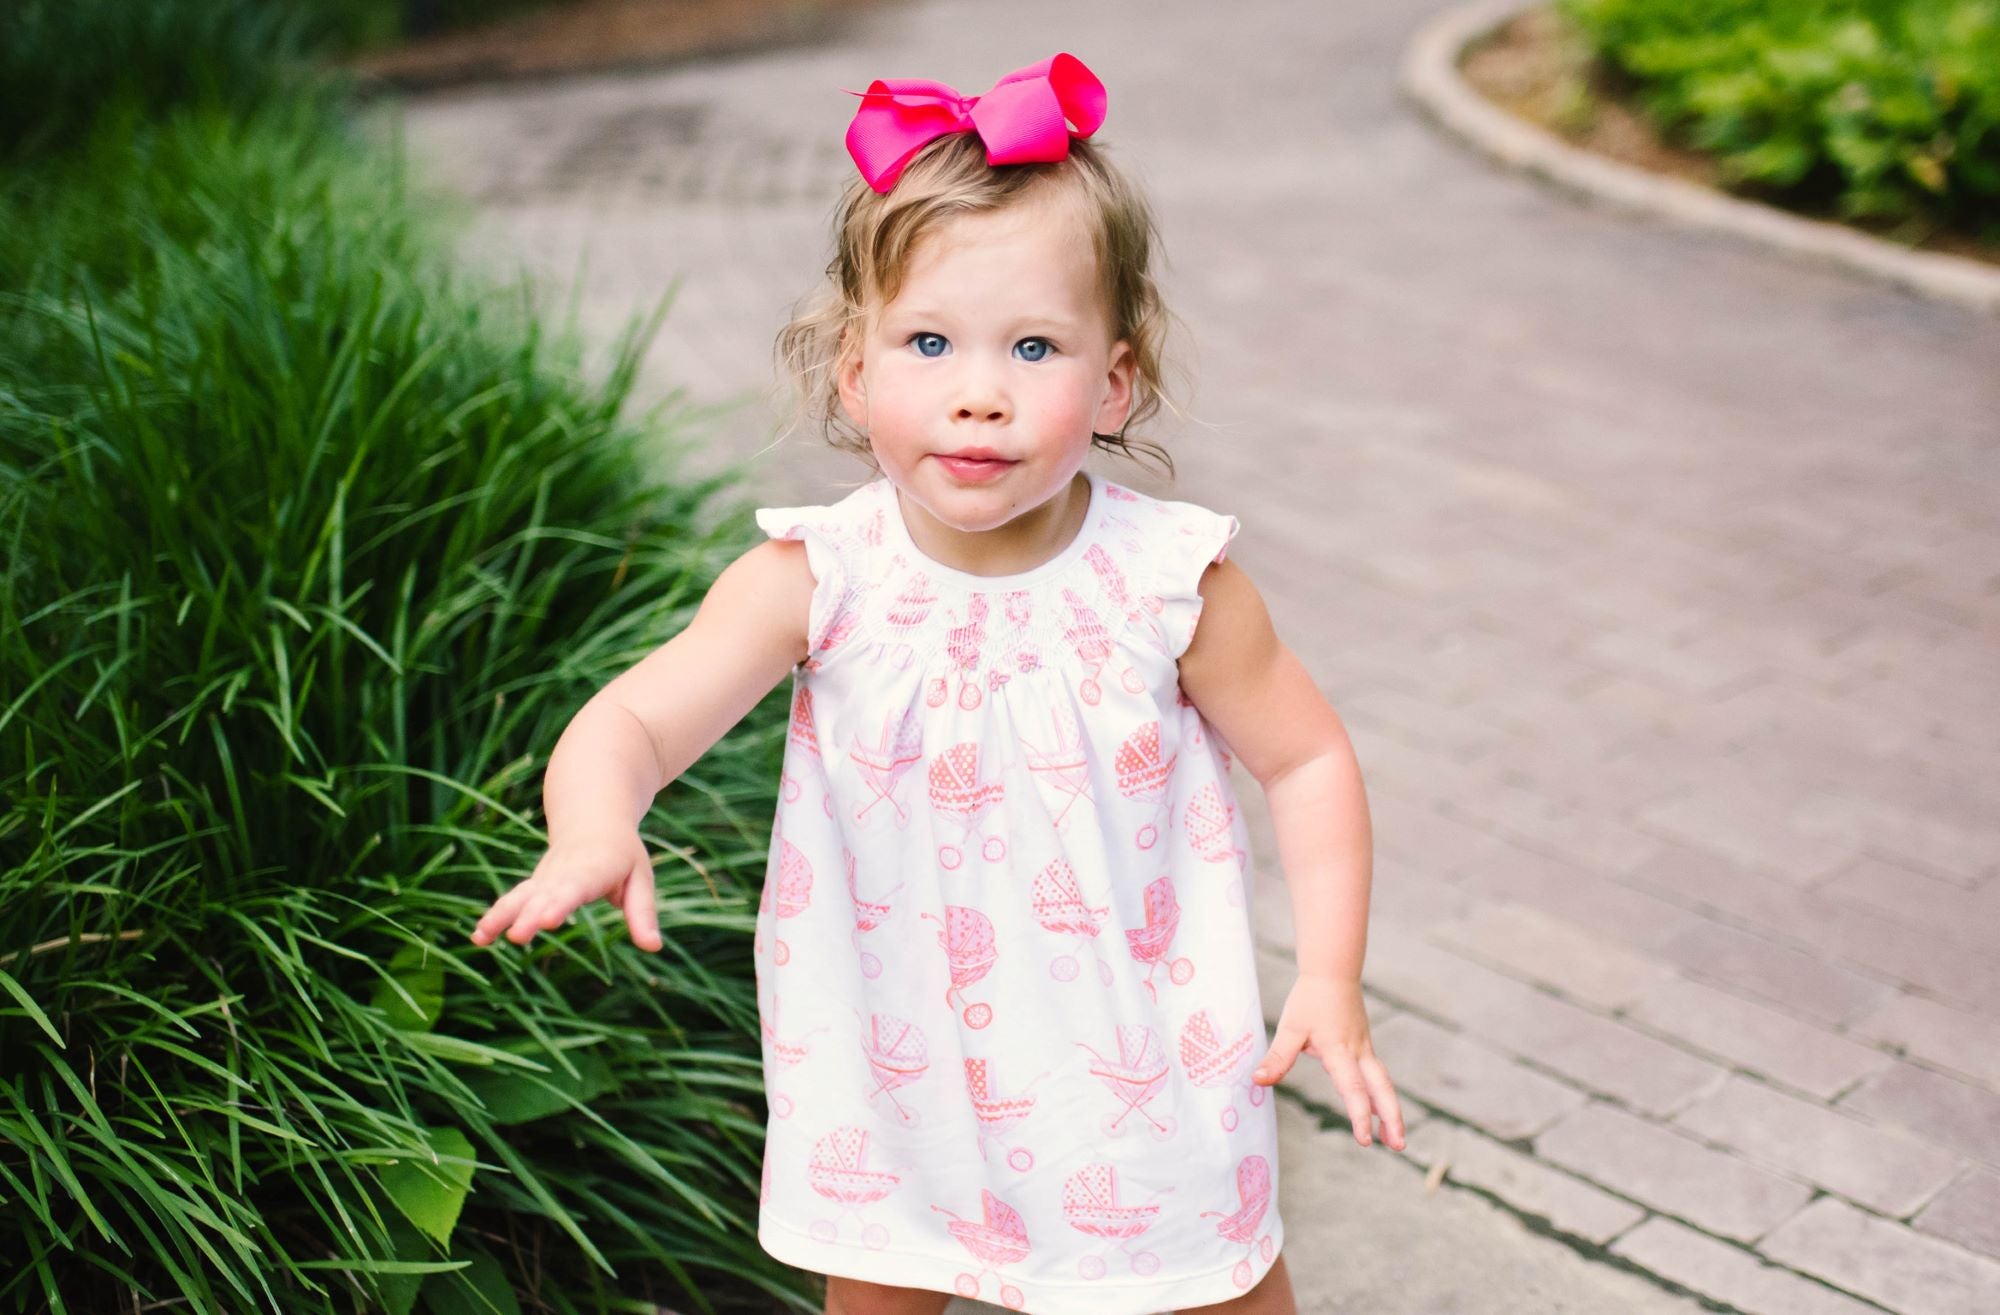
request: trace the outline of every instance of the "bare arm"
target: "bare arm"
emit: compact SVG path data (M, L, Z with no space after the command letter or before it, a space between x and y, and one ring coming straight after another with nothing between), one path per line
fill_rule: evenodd
M658 792L692 765L806 656L808 614L814 584L801 542L775 539L757 544L720 573L687 628L599 690L571 720L552 753L543 784L550 849L532 875L496 901L474 928L474 943L487 944L503 929L514 943L525 943L537 931L560 926L576 908L602 895L623 907L636 941L649 950L659 948L650 859L637 837L637 827Z
M1200 586L1204 602L1194 638L1180 662L1181 687L1265 791L1296 916L1297 960L1301 974L1359 979L1363 962L1372 862L1372 835L1362 779L1345 727L1297 656L1277 636L1260 593L1238 565L1227 559L1206 569Z
M1266 792L1293 910L1299 977L1257 1078L1277 1082L1301 1049L1318 1056L1344 1097L1358 1141L1369 1142L1371 1108L1382 1117L1385 1142L1402 1149L1402 1117L1389 1076L1373 1054L1360 988L1372 876L1372 834L1363 781L1346 729L1296 654L1279 640L1259 591L1234 561L1210 564L1199 584L1204 603L1193 640L1179 662L1182 689Z

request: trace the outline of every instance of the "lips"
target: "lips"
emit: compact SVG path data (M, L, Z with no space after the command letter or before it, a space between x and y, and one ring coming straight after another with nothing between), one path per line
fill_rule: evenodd
M970 482L979 482L997 477L1015 462L988 454L985 450L975 450L964 454L939 454L937 460L947 471L960 480Z

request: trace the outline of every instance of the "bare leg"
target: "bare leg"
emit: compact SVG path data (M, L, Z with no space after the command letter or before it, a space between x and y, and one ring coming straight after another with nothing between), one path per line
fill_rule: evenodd
M839 1276L828 1276L824 1315L940 1315L950 1300L949 1294L933 1291L887 1286Z
M1249 1292L1224 1302L1183 1309L1177 1315L1298 1315L1284 1256L1281 1252L1263 1279Z

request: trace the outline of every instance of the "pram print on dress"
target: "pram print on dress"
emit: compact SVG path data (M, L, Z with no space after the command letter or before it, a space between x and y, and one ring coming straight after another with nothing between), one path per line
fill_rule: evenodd
M1090 506L1077 538L1048 563L1008 577L979 577L937 564L911 542L890 482L880 478L825 506L758 509L757 522L771 537L803 539L815 579L807 658L794 672L791 724L755 948L769 1107L759 1238L770 1254L814 1271L946 1291L1051 1315L1129 1315L1226 1300L1261 1280L1281 1246L1274 1106L1248 1072L1268 1041L1256 984L1249 916L1247 833L1227 774L1231 755L1179 689L1177 660L1194 635L1202 569L1224 556L1238 521L1189 503L1153 498L1090 474Z

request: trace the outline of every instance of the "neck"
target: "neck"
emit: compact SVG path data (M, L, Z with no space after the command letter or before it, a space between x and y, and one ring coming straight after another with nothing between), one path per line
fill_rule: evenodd
M1004 525L989 531L966 533L944 525L895 489L905 526L917 547L934 561L970 575L1003 576L1029 572L1059 555L1080 534L1092 494L1087 476L1080 470L1061 493Z

